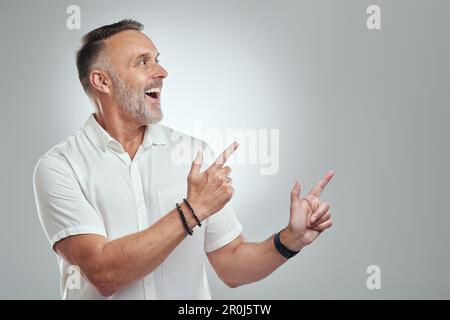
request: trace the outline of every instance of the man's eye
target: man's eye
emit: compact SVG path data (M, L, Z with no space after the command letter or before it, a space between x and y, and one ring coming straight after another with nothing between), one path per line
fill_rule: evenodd
M139 65L147 65L147 63L149 60L148 58L144 58L140 60L139 61ZM157 65L160 61L159 59L155 59L155 63L157 63Z

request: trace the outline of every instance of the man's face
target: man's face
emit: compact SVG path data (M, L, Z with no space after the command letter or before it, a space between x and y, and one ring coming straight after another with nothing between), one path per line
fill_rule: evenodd
M162 89L162 81L167 75L166 70L158 64L158 51L150 39L141 32L133 30L127 30L114 35L105 41L106 47L106 52L112 65L112 70L110 70L110 75L113 81L113 92L117 105L127 112L137 121L142 125L145 125L159 122L162 118L162 113L160 103L160 92Z

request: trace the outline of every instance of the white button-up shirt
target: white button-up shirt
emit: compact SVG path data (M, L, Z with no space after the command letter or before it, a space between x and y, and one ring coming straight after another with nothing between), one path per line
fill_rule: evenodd
M57 241L69 236L83 234L97 234L112 240L146 229L174 208L187 194L187 178L196 150L202 148L204 153L203 171L215 160L211 148L200 140L159 124L147 125L143 140L132 160L122 146L102 128L91 113L83 129L51 149L38 160L33 177L34 191L39 218L52 248ZM211 252L229 243L242 232L242 227L237 219L230 201L224 208L204 221L201 227L194 227L194 236L187 236L155 270L143 278L117 291L108 299L211 299L205 268L206 252ZM70 265L57 254L61 275L61 292L63 299L104 299L90 282L82 276L77 279L76 267Z

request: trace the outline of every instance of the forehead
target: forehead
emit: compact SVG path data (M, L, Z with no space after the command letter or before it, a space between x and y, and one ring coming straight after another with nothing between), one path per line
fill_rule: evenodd
M111 58L116 59L130 59L136 56L147 53L151 55L155 55L157 53L157 49L149 37L148 37L143 33L139 31L133 30L127 30L118 33L112 36L105 40L105 45L108 52Z

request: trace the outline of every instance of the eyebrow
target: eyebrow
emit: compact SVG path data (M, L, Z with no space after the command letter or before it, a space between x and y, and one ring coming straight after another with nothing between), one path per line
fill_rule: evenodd
M134 59L134 60L138 60L137 59L145 57L149 59L150 58L150 54L148 53L144 53L142 54L141 54ZM155 60L157 60L160 54L159 52L158 52L155 57Z

